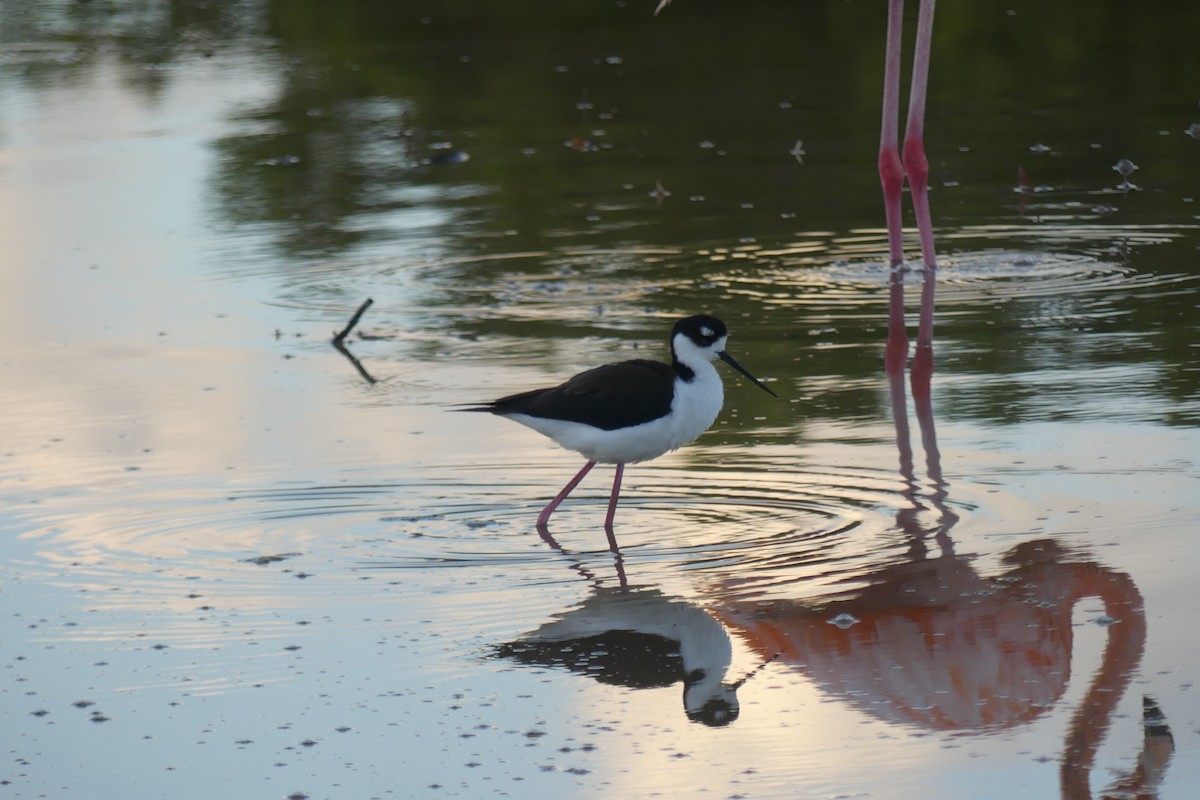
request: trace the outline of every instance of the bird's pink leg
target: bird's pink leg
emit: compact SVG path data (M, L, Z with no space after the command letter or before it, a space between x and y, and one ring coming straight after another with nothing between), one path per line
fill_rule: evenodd
M923 133L933 23L936 0L921 0L914 57L909 107L903 154L903 164L909 183L919 235L923 263L930 273L936 272L937 264L928 194L928 162L924 150ZM934 280L926 280L923 287L917 339L917 348L914 360L914 371L932 371L932 347L934 304Z
M536 525L539 529L547 526L549 518L559 505L581 481L595 465L596 461L587 461L583 467L539 514Z
M879 155L878 164L884 199L891 272L888 332L884 369L890 374L902 372L907 359L908 343L904 317L903 282L903 239L901 204L904 173L899 154L898 131L899 99L903 10L903 0L889 0L889 8Z
M624 464L616 464L613 486L607 513L605 524L605 529L609 536L610 544L614 552L618 552L613 531L613 524L620 490L623 476Z

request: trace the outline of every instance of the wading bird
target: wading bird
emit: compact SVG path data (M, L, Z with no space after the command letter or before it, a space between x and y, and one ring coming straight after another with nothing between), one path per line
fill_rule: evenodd
M712 362L719 357L765 391L777 396L725 351L729 333L722 320L703 314L679 320L673 327L670 340L672 359L670 363L638 359L609 364L580 373L558 386L522 392L463 410L485 411L514 420L545 435L567 449L580 453L588 461L538 515L537 526L544 529L552 513L597 463L611 463L617 465L605 525L614 551L616 547L612 527L625 464L651 460L694 440L712 425L724 403L723 383Z

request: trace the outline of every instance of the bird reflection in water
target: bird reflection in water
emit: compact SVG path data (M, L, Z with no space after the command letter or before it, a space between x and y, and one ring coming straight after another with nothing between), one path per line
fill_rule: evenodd
M572 566L592 584L591 594L577 606L557 614L534 631L495 648L494 654L523 664L565 668L602 682L634 689L661 688L682 682L684 711L689 720L711 726L725 726L737 719L740 709L736 692L754 672L734 682L726 679L732 658L732 643L723 625L696 603L667 595L654 586L629 586L619 555L615 563L619 582L617 586L607 586L576 560ZM555 549L570 557L547 532L542 537Z

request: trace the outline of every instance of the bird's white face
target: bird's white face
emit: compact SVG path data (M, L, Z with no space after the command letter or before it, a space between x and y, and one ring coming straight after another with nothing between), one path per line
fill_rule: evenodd
M685 334L680 333L675 336L673 344L677 358L684 364L715 360L726 348L728 336L722 336L707 345L698 344ZM706 337L712 336L714 331L703 327L700 332Z

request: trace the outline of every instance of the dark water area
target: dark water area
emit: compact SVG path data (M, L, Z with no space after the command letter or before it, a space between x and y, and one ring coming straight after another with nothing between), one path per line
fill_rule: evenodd
M929 390L883 372L890 276L877 164L886 3L868 1L741 4L677 0L655 17L655 3L120 2L0 2L0 751L0 797L458 797L977 798L1194 797L1200 787L1196 563L1200 563L1200 370L1196 367L1200 240L1200 5L941 3L935 26L926 128L937 254L934 364ZM781 396L774 399L726 369L726 406L712 430L679 451L627 469L611 553L603 526L611 468L597 468L538 535L536 514L580 465L579 458L516 424L447 409L542 385L610 360L663 356L672 321L704 310L729 323L731 352ZM925 281L914 229L906 229L905 301L911 335ZM329 344L367 297L374 301L345 341L352 362Z

